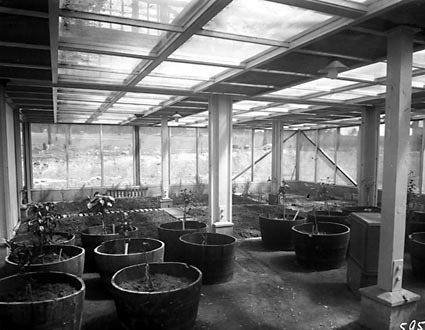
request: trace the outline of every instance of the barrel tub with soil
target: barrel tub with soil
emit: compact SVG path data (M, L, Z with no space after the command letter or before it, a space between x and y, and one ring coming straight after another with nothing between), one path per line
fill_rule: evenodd
M267 249L274 250L290 251L294 250L294 245L293 236L291 228L295 225L301 224L306 222L306 218L305 215L292 210L286 210L285 213L271 213L259 215L259 221L262 243Z
M201 270L203 274L203 284L212 284L223 283L229 281L233 278L235 263L236 238L230 235L215 233L189 233L179 237L183 247L184 257L184 262L193 265Z
M81 278L71 274L59 272L30 272L28 273L18 274L7 277L0 280L0 329L5 330L52 329L59 330L77 330L81 329L85 291L85 285Z
M97 271L95 264L94 249L101 244L106 241L117 239L124 237L135 238L139 234L138 228L134 226L130 226L130 230L126 231L119 231L114 229L116 228L112 225L107 226L104 228L103 225L91 226L81 231L81 242L86 251L86 255L85 264L86 271Z
M175 221L161 224L158 228L158 239L165 243L165 250L164 261L171 262L180 262L184 261L184 256L182 250L183 249L182 244L179 239L183 235L188 233L199 232L206 232L207 226L205 223L196 221L185 221L184 228L183 227L183 221Z
M163 262L164 254L164 243L160 240L149 238L121 238L104 242L94 250L95 256L96 266L100 274L102 281L107 285L109 285L113 274L117 271L128 266L145 263L159 262Z
M313 232L314 223L306 223L292 227L294 234L295 247L296 257L299 264L308 268L319 270L335 269L341 267L346 257L350 236L350 228L343 224L328 222L318 222L317 232Z
M73 274L79 277L82 276L84 269L85 251L82 247L71 245L46 245L39 251L35 247L29 265L25 266L25 270L30 272L53 271L63 272ZM9 254L5 259L6 264L5 267L6 273L10 275L18 273L20 271L21 267L13 254Z
M113 296L119 320L127 329L174 329L192 329L196 320L201 292L202 274L200 270L184 263L165 262L134 265L122 269L115 273L111 279Z

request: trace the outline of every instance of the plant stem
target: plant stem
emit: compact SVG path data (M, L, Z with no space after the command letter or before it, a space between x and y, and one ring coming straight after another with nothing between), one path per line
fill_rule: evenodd
M124 245L124 254L127 255L128 253L129 242L127 240Z
M62 253L62 247L59 252L58 260L61 261Z
M154 287L151 276L150 271L149 262L147 254L147 250L145 247L146 245L150 245L144 242L142 245L143 248L145 253L144 254L146 266L145 269L145 277L148 284L149 289L153 291Z
M112 223L112 233L115 234L115 225L116 224Z
M316 210L313 208L314 221L313 226L313 234L316 234L317 236L318 232L318 223L317 219Z
M295 221L298 215L300 210L298 209L294 216L293 220Z

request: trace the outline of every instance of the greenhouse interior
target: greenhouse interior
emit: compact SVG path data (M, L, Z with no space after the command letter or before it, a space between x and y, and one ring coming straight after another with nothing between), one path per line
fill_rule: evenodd
M343 330L424 329L425 320L425 0L0 0L0 329L57 329L78 330L171 329L222 330L339 329Z

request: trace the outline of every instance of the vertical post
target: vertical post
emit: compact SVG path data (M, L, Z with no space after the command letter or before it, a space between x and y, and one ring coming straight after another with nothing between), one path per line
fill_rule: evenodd
M100 125L99 128L99 136L100 150L99 154L100 158L101 182L101 187L103 187L105 182L104 177L104 162L103 143L103 125Z
M251 167L250 169L251 177L250 181L252 182L254 181L255 161L255 129L252 129L251 132Z
M199 128L195 128L195 173L196 171L195 177L195 181L196 185L198 185L202 182L200 182L199 173L199 134Z
M379 150L379 137L380 115L380 111L375 108L369 108L367 109L362 109L360 132L360 151L359 164L358 185L359 199L358 201L359 205L370 206L377 206L377 179Z
M334 161L335 163L333 177L333 183L336 184L337 184L337 180L338 162L338 155L340 144L340 135L341 131L339 127L336 130L335 144Z
M71 125L69 124L66 125L65 136L65 153L66 171L67 187L71 186L70 185L69 168L69 147L71 143Z
M296 154L295 159L296 157L295 172L295 180L297 183L300 179L300 162L301 144L301 131L298 130L296 134Z
M23 126L23 132L24 164L24 180L26 188L27 198L28 203L32 201L32 197L31 193L33 186L32 163L32 152L31 131L30 124L24 121Z
M139 126L134 126L133 135L134 146L133 153L133 179L134 183L137 187L141 185L141 178L140 157L140 133Z
M233 234L232 211L232 196L231 191L232 175L232 160L231 156L232 148L232 100L230 96L224 95L211 95L209 101L209 198L209 220L214 232Z
M314 182L317 183L318 181L318 150L320 146L320 132L317 128L314 132L315 132L315 142L314 161Z
M15 111L14 114L14 130L15 152L16 173L17 193L17 198L20 207L22 202L23 182L22 160L21 135L21 128L19 116L19 112Z
M383 171L383 182L378 271L377 285L361 289L362 300L361 304L360 323L372 329L398 329L401 323L408 321L416 309L417 303L420 297L416 294L402 288L406 205L408 172L409 134L411 96L413 33L411 29L404 27L398 27L389 32L387 48L387 89L385 109L385 137Z
M169 174L170 170L169 168L170 154L170 140L168 122L168 118L165 114L161 118L161 191L162 199L165 200L169 199L169 194L170 178Z
M13 227L18 223L19 213L19 208L17 195L18 193L16 178L15 138L14 127L14 114L13 109L6 104L4 85L0 83L0 243L4 243L3 238L10 239L12 236Z
M423 187L424 179L424 159L425 139L425 122L423 119L422 122L422 135L420 152L419 163L419 177L418 182L419 192L421 195L424 191Z
M271 177L271 195L272 199L276 200L276 196L278 196L279 192L279 188L281 183L282 177L281 173L282 153L282 136L283 124L282 120L276 120L272 122L272 165L271 172L272 170Z

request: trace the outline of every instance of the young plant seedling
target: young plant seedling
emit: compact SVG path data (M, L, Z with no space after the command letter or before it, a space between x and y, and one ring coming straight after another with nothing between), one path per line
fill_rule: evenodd
M88 202L87 207L88 209L93 211L96 214L101 214L101 218L103 231L106 235L106 228L105 221L106 211L113 207L115 200L112 196L107 195L103 195L98 192L95 192L93 198Z
M183 218L182 229L185 230L186 226L187 213L190 211L190 207L189 207L193 202L193 195L191 191L186 188L180 191L180 193L183 199L184 208L183 209Z

